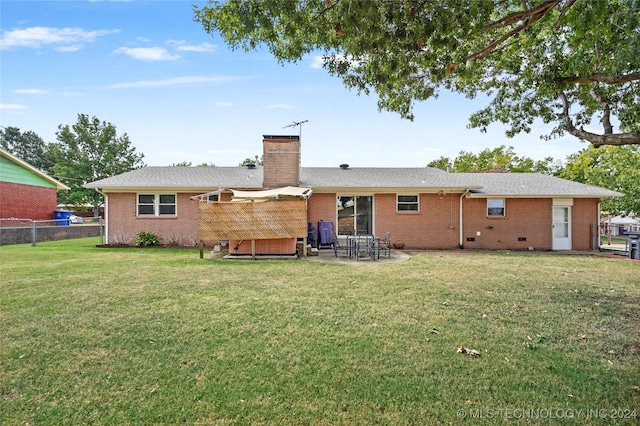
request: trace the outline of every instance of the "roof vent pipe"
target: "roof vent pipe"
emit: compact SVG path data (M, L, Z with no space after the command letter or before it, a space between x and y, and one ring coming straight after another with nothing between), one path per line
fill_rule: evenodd
M349 168L349 164L343 163L342 165L341 163L339 167L344 170L345 170Z

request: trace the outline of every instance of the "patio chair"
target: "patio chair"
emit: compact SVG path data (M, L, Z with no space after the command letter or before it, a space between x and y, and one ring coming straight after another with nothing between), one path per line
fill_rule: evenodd
M340 242L336 234L334 232L333 237L333 241L332 245L334 250L335 257L337 258L338 256L338 252L342 252L347 255L349 256L350 254L350 246L349 246L347 241L345 241L341 243Z
M377 248L378 252L378 258L380 258L380 252L382 252L384 257L385 256L390 259L391 242L390 244L390 232L386 232L384 238L378 240Z

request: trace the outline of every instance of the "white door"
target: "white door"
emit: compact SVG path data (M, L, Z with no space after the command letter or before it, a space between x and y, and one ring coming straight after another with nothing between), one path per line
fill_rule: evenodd
M571 206L553 206L553 233L552 250L571 250L572 246L571 241Z

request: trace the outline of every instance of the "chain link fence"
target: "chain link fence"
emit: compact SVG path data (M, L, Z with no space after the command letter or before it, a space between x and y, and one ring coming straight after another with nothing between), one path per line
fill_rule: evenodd
M100 244L104 244L104 226L102 217L81 218L77 216L70 219L38 220L15 218L0 218L0 245L21 244L31 243L32 246L36 246L38 242L62 240L91 237L100 237Z

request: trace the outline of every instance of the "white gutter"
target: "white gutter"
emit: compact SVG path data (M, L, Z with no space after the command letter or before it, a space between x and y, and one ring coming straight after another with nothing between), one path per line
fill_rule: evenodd
M460 220L459 229L459 248L463 250L463 199L466 194L469 193L469 189L465 190L461 195L460 197L459 208L459 222Z

